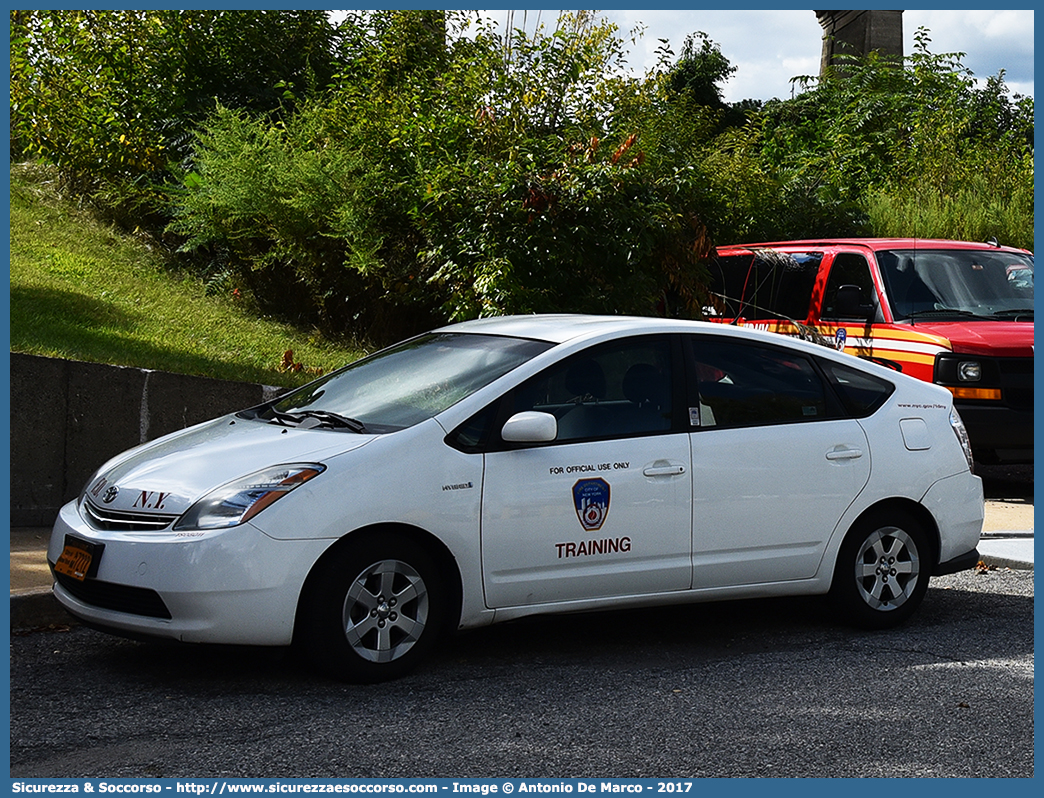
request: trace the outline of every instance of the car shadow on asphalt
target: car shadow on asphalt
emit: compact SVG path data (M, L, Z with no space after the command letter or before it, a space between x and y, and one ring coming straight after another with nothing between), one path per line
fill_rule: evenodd
M694 667L766 652L848 651L852 648L884 642L889 647L917 649L933 634L961 637L963 654L970 659L1023 655L1033 650L1033 598L948 586L930 588L926 601L910 621L892 631L868 632L840 624L822 596L725 601L636 609L532 617L451 635L419 670L396 683L406 690L431 681L460 681L510 678L511 673L555 668L633 671ZM79 647L80 661L134 688L189 691L196 695L242 693L290 688L328 693L332 681L315 673L294 648L200 645L125 640L78 627L65 635L62 648ZM389 686L343 686L364 693Z

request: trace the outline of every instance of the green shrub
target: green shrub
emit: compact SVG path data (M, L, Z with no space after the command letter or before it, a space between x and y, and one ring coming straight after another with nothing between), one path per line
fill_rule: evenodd
M11 159L39 158L58 166L63 183L84 196L100 193L99 205L134 226L159 223L161 194L154 187L169 180L169 170L183 168L192 148L194 128L214 110L215 102L276 118L292 110L297 98L325 89L334 71L335 32L324 11L183 11L27 10L11 12Z
M430 25L393 25L407 14L390 19L378 14L351 23L369 25L370 34L345 37L356 43L338 89L278 125L233 109L219 109L200 134L192 171L174 201L172 231L186 237L185 249L211 257L215 270L230 264L265 306L313 310L324 329L357 329L381 339L408 332L408 326L489 314L552 311L609 312L698 312L699 258L708 251L710 210L724 207L703 164L712 125L698 109L673 101L660 72L639 80L606 72L621 52L612 27L584 15L569 18L551 35L513 37L510 61L503 58L504 41L482 30L475 39L452 37L439 55L408 63L397 54L417 49L386 46L391 36L430 36Z
M638 77L624 69L625 48L615 28L588 12L565 13L550 30L498 32L461 11L351 11L335 30L323 12L113 11L17 11L12 14L12 150L56 163L65 182L140 226L161 231L214 293L235 291L258 312L335 335L387 342L451 319L493 314L563 311L700 315L704 258L715 243L868 234L1000 239L1029 246L1033 236L1033 100L1009 96L1001 74L979 86L955 54L931 55L923 29L909 59L855 58L820 78L797 78L805 91L788 101L724 103L718 83L735 71L718 47L699 31L686 39L679 60L663 45L657 66Z
M992 235L1027 246L1033 237L1033 99L1009 95L1001 73L979 86L961 62L962 53L932 55L927 30L917 31L914 53L903 61L872 55L862 59L851 59L819 79L798 79L808 90L791 101L768 103L761 118L764 156L789 195L803 198L809 236L859 234L983 239Z

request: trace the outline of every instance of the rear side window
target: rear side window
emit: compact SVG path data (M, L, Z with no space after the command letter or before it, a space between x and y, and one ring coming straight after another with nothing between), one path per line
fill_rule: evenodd
M830 396L819 373L808 358L787 350L746 343L738 343L710 337L694 337L691 341L691 356L698 383L698 419L695 406L690 411L690 419L695 427L731 427L813 421L839 417L840 411Z
M704 315L710 318L718 317L733 318L739 315L747 279L753 266L754 257L752 253L739 255L717 256L707 265L710 276L709 297L709 305L703 309Z
M760 249L747 254L716 257L709 265L711 302L707 315L731 318L740 316L752 320L788 319L803 322L807 319L813 287L823 256L820 252L786 253L771 249Z
M849 415L858 418L867 417L877 410L895 390L895 386L886 380L832 361L820 360L820 366L826 373Z

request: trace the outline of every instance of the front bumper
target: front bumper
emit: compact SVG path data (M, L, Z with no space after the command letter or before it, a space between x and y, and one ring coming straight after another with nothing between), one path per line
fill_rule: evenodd
M261 645L285 645L291 642L298 599L305 579L313 564L333 540L276 541L248 523L228 529L203 532L117 532L97 530L84 523L74 502L63 507L52 531L47 558L52 570L69 536L105 545L96 567L82 583L64 577L55 583L54 594L68 612L90 624L131 636L155 637L190 642Z
M1004 407L989 406L955 400L954 404L967 428L975 459L987 464L1007 463L1016 464L1033 462L1033 413Z

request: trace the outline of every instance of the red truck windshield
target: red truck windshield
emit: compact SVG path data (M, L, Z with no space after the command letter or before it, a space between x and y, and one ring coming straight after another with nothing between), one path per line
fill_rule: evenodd
M977 250L911 250L878 251L876 255L894 320L965 318L1014 319L1033 321L1033 257L1018 254Z

